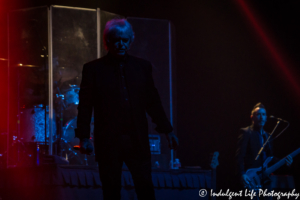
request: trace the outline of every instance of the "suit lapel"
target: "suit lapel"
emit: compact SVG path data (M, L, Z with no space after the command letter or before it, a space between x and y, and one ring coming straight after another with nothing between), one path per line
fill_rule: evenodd
M107 57L104 66L98 67L97 74L98 79L97 81L99 84L99 86L105 86L102 88L106 88L110 90L117 90L118 88L118 80L116 68L116 64L110 62L109 57Z
M137 70L135 70L136 65L132 61L131 57L129 55L125 64L124 72L126 77L126 81L128 89L128 91L130 98L135 94L132 93L134 93L136 85L135 83L137 79L136 78L137 74Z

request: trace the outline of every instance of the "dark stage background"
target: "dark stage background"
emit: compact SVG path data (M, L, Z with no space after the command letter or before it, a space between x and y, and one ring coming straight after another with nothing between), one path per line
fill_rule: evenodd
M288 68L298 83L300 72L299 68L300 60L300 32L299 27L300 11L300 1L282 0L213 1L195 0L177 1L145 0L141 1L135 0L124 1L118 0L85 0L30 0L19 2L15 0L9 5L2 3L2 11L12 8L34 7L45 5L61 5L78 7L93 8L99 7L103 10L131 17L154 18L171 20L175 28L176 68L176 94L177 132L180 142L180 147L176 153L183 166L190 166L197 165L203 167L208 166L209 154L214 151L220 152L217 182L219 188L228 188L234 186L234 158L237 135L239 128L250 125L250 111L256 102L262 102L266 107L268 114L280 117L291 122L290 128L275 142L275 155L280 159L300 146L300 120L299 116L300 106L300 92L296 89L297 83L291 83L291 77L287 77L282 70ZM1 43L0 58L6 58L5 15L1 11ZM297 183L299 183L300 175L298 171L300 164L300 156L294 159L294 163L290 173L294 176ZM246 2L250 11L260 25L261 29L257 28L255 21L249 20L246 10L242 9L240 2ZM266 130L271 131L276 122L269 119ZM5 99L1 100L1 110L5 111ZM1 121L5 120L5 112L1 112ZM5 132L5 126L1 126L1 132ZM1 62L1 73L5 70ZM265 34L265 40L258 34ZM279 65L281 57L284 63ZM2 78L0 84L5 85Z

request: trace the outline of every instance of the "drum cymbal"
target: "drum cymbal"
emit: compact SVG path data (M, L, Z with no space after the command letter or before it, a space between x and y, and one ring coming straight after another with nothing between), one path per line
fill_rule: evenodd
M71 80L77 77L78 76L78 72L75 70L71 68L60 67L53 71L55 71L54 79L55 81L59 81L63 82Z
M54 81L58 81L63 82L71 80L77 77L78 74L76 70L69 68L60 67L56 69L54 69L53 77ZM33 73L31 73L28 80L33 83L38 84L45 84L48 80L45 75L45 73L49 73L44 69L40 69L42 70L36 71ZM24 65L21 67L39 67L35 65L28 65L24 66Z
M12 66L14 67L18 67L18 69L28 69L32 68L33 71L30 71L29 74L25 73L23 74L24 76L26 75L27 80L35 84L45 84L48 80L48 70L47 70L44 68L36 68L40 66L36 65L27 65L19 63L20 64L14 65ZM74 79L79 75L77 71L71 68L60 67L56 67L58 68L53 69L53 80L59 82L65 82Z

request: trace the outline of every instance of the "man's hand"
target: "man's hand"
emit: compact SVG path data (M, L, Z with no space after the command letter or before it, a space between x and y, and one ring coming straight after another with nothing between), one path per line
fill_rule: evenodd
M245 173L243 176L242 174L241 180L244 186L247 187L249 184L251 180L250 179Z
M167 134L167 138L169 146L169 148L176 150L179 144L177 136L172 132Z
M293 162L293 158L289 155L285 158L286 164L288 167L291 166L292 162Z
M89 139L87 138L83 138L85 139L81 139L80 142L80 152L83 154L91 155L93 151L93 147Z

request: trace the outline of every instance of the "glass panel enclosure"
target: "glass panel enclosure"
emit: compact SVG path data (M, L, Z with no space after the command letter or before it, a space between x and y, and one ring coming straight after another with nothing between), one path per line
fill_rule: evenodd
M52 18L51 28L52 38L52 56L53 78L53 105L56 115L55 120L57 123L57 139L53 144L53 153L60 156L64 157L69 160L70 164L74 164L91 165L96 164L94 160L94 155L89 156L83 155L73 148L74 145L79 145L79 139L75 138L75 134L74 130L77 124L77 108L79 101L79 92L81 80L81 74L84 64L90 61L97 59L97 13L96 9L89 9L58 6L52 6L50 10ZM91 138L93 141L93 123L91 123Z
M75 130L77 123L77 108L79 101L79 93L82 69L84 64L107 54L102 42L103 32L106 22L114 18L123 18L122 16L97 9L90 9L60 6L40 7L13 11L9 13L8 32L9 51L8 64L8 92L8 121L9 119L7 149L5 156L7 166L27 166L38 165L43 158L43 154L57 155L66 158L70 164L83 165L95 165L94 155L86 156L79 153L73 146L79 144L79 139L75 138ZM169 21L134 18L127 18L133 27L136 37L129 54L147 59L153 63L153 77L159 92L165 111L172 121L172 81L170 42L170 30ZM167 144L162 144L161 154L153 159L160 162L162 167L167 169L169 158ZM154 130L151 120L149 120L149 134L157 134ZM91 129L91 140L93 141L94 124L92 118Z
M48 83L48 59L47 55L48 47L48 11L47 7L39 7L30 9L18 10L10 12L8 18L9 19L8 26L9 31L8 34L9 51L8 68L9 79L8 90L8 117L9 122L8 131L7 166L23 166L32 165L38 162L36 151L38 145L42 151L46 151L45 143L47 144L49 137L49 123Z

